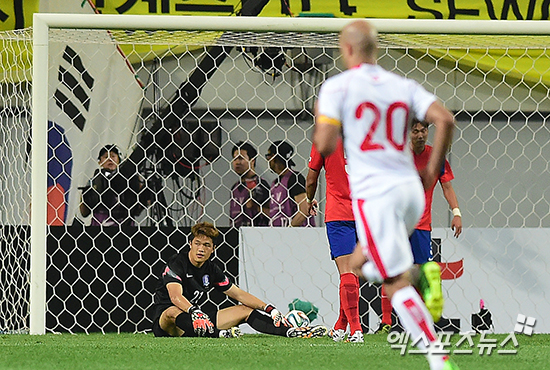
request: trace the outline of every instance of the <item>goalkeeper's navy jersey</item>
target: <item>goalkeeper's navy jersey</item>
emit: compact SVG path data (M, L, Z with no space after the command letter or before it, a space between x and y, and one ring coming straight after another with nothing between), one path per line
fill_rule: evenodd
M191 247L187 246L178 253L172 256L168 261L162 272L157 284L154 298L155 308L155 318L160 316L165 309L173 305L170 299L166 285L169 283L177 283L181 285L183 289L183 296L193 305L198 305L203 304L207 297L206 292L214 288L223 292L230 288L232 284L221 268L209 259L199 268L195 267L190 261L188 255Z

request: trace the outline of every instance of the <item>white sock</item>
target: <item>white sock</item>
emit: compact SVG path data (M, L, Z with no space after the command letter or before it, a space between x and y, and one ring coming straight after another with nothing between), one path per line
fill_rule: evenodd
M432 318L420 296L412 286L408 286L399 290L393 294L391 301L393 307L406 331L410 333L410 337L413 342L422 337L416 344L419 349L423 350L427 349L426 343L423 341L428 340L430 344L436 343L438 339L434 330L434 326ZM430 370L441 370L444 365L444 361L447 356L431 354L425 355L430 365Z

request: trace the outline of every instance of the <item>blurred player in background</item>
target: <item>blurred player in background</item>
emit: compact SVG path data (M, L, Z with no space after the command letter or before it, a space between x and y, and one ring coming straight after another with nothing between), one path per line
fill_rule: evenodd
M257 175L255 169L257 151L251 144L240 141L232 149L232 168L240 177L240 181L236 182L231 189L230 216L234 227L238 228L242 226L269 226L269 186L268 182Z
M295 227L304 226L315 226L314 218L308 214L308 205L306 201L305 177L291 168L296 165L292 158L295 149L288 143L284 141L275 141L268 149L266 156L271 170L279 176L272 183L270 190L270 214L272 226L291 226Z
M349 342L360 342L364 341L359 315L359 279L352 271L349 264L350 256L357 243L357 237L351 201L342 140L340 139L334 153L325 157L316 150L315 145L312 145L309 162L309 169L306 179L306 189L308 209L311 216L317 215L317 202L314 198L317 188L320 171L324 166L326 182L326 199L325 218L326 230L330 248L331 257L335 262L340 276L339 293L340 306L338 319L329 334L335 342L344 340L348 323L350 327Z
M454 177L452 170L446 158L437 179L429 188L425 189L425 207L423 215L409 239L411 244L414 259L414 263L420 265L432 260L433 257L431 245L432 217L432 207L433 195L436 184L439 182L443 191L443 194L453 214L453 218L451 222L451 228L454 232L454 237L458 238L462 231L462 223L461 214L455 192L451 182ZM410 144L414 159L415 166L420 173L426 168L430 155L432 151L432 147L426 144L428 136L428 122L414 119L411 125L410 136L411 140ZM391 330L392 322L392 308L391 303L382 289L382 319L377 332L382 332L387 333Z
M347 160L352 202L360 245L351 256L351 266L371 282L382 282L402 324L420 349L427 350L426 356L431 370L448 370L457 368L446 355L432 351L438 347L433 320L439 320L443 307L440 270L436 262L424 263L418 277L412 276L413 258L408 238L424 211L423 183L426 189L435 182L451 140L454 126L454 117L435 97L415 82L387 71L377 65L377 32L367 21L359 20L347 24L340 33L340 50L347 70L325 81L320 89L313 142L321 154L327 156L335 151L339 137L343 135ZM413 116L434 123L436 127L433 149L428 164L421 174L421 182L407 146L408 127ZM424 301L410 282L418 282Z
M445 159L436 179L431 186L425 189L425 198L426 206L423 214L410 239L414 258L414 263L419 264L425 263L433 258L431 246L432 214L432 207L433 195L436 184L440 183L444 196L453 214L453 218L451 222L451 228L454 232L454 237L458 238L462 231L462 220L457 197L451 182L455 178L448 160ZM410 135L415 166L419 172L423 172L427 165L433 149L431 145L426 145L428 134L428 123L424 121L413 120Z
M220 233L212 224L204 222L194 225L191 230L193 237L190 244L169 259L158 281L154 297L154 305L153 334L158 337L240 337L239 324L246 323L256 330L263 333L289 337L320 337L326 335L327 330L324 326L300 327L290 327L282 314L272 305L264 302L233 284L217 264L210 260L215 248L214 241ZM215 288L242 304L218 310L201 310L200 305L206 301L208 291Z

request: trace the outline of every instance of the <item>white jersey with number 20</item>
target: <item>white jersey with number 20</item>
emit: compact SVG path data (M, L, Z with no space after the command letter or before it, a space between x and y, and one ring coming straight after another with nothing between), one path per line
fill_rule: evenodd
M318 105L318 115L343 124L344 145L349 167L350 185L353 199L364 199L380 195L397 185L405 183L409 180L418 182L418 176L407 141L409 125L413 117L423 120L430 105L436 101L436 97L414 81L385 70L377 65L363 64L327 79L320 91Z

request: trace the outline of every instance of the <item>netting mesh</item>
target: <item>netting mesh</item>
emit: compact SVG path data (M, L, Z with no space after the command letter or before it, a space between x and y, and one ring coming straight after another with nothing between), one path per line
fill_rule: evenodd
M1 222L0 243L0 332L9 331L20 332L28 328L28 311L29 291L28 276L30 257L29 239L30 235L28 226L30 217L30 167L26 147L30 132L30 106L31 84L23 80L30 74L30 49L31 41L29 31L0 33L0 59L3 67L0 76L0 148L0 218Z
M110 30L114 43L121 45L168 45L179 46L183 45L206 46L218 45L223 46L238 46L295 47L315 47L338 48L338 33L313 33L289 32L285 33L267 32L240 32L228 31L224 32L212 31L168 31ZM378 43L381 48L396 49L405 49L409 48L420 49L484 49L508 50L513 49L525 50L530 49L546 49L550 40L550 36L542 35L497 35L475 34L423 34L379 33ZM50 33L51 41L61 40L67 42L74 41L88 43L104 42L103 31L91 32L89 30L75 29L54 30Z
M148 331L154 284L163 260L185 243L189 225L208 219L222 229L223 242L217 258L239 282L238 232L232 228L230 209L232 187L239 178L232 168L232 147L243 140L257 148L256 173L270 183L276 178L264 156L272 142L283 139L293 145L295 170L306 176L313 123L313 107L322 81L342 70L336 34L291 33L71 30L52 30L50 37L49 196L48 274L47 331ZM455 175L454 183L466 228L545 228L550 226L549 175L547 159L550 155L547 114L550 59L547 52L548 36L431 35L380 34L379 64L391 71L412 78L437 95L456 114L457 126L449 159ZM0 33L2 42L1 147L0 201L2 224L0 259L3 274L18 277L1 279L0 330L16 330L28 327L28 292L30 173L29 159L30 103L29 60L32 32ZM83 213L80 205L87 187L100 187L90 213L100 203L107 218L115 219L111 227L91 227L92 217ZM98 162L101 147L116 143L122 162L117 176L102 176ZM448 228L451 216L443 196L434 196L433 227ZM368 307L377 310L378 291L363 296L363 324L369 326ZM323 225L324 179L317 192L321 212L316 225ZM229 302L222 297L213 297L213 304L222 307ZM292 274L282 264L280 274ZM266 291L257 295L270 300ZM337 283L325 288L337 291Z

